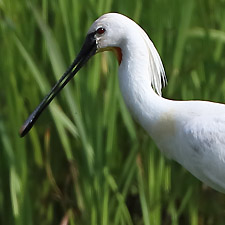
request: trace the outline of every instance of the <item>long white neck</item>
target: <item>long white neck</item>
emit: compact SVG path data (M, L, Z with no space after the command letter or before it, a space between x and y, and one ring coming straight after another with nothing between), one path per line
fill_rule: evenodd
M125 41L121 47L122 51L122 61L119 68L119 80L120 88L126 104L128 108L137 121L148 131L150 135L153 133L152 130L156 121L158 121L164 112L168 109L170 101L156 94L152 87L153 76L162 76L156 73L160 72L151 68L151 66L154 66L152 60L160 60L160 58L155 59L154 56L151 60L151 56L149 54L149 46L146 46L146 42L142 40L138 41L135 37L135 39L130 38ZM152 44L150 51L154 47ZM161 77L157 78L161 82ZM159 85L161 88L161 83Z

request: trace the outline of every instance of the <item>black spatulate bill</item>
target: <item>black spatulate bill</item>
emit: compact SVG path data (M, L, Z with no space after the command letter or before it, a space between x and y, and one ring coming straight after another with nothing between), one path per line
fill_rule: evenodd
M54 86L51 90L33 112L32 112L19 131L20 137L24 137L27 134L39 117L44 110L50 103L53 99L63 88L75 75L89 59L89 58L95 54L97 50L97 46L95 38L95 33L91 33L89 34L88 34L82 47L79 54L71 65L56 84Z

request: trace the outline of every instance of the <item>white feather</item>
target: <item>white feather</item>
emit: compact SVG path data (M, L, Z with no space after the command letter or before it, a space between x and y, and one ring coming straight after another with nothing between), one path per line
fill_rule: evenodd
M173 101L161 97L161 92L162 86L166 84L166 78L162 62L153 44L144 31L130 19L122 15L113 13L114 14L107 14L97 20L93 25L91 29L93 30L100 25L105 26L108 32L98 40L100 48L105 48L113 46L121 48L123 56L119 69L119 79L120 87L125 103L132 114L143 127L148 132L162 152L182 165L195 176L210 186L217 190L225 193L225 105L221 104L204 101Z
M147 35L141 28L141 34L148 50L149 54L149 66L148 71L149 69L149 74L151 77L151 84L156 93L161 96L161 89L166 86L167 82L167 80L163 64L159 55L153 43Z

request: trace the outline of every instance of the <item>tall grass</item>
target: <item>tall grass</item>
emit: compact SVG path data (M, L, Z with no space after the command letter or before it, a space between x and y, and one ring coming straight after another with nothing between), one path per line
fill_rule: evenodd
M0 38L1 42L0 61L1 82L0 89L0 224L30 225L35 224L66 224L77 225L82 224L100 225L111 224L116 225L135 224L139 225L198 224L225 224L225 199L223 195L204 186L179 165L164 158L144 131L133 121L124 104L118 87L116 59L110 54L98 54L88 63L52 103L33 128L28 136L23 139L19 138L18 131L23 122L70 64L78 52L91 23L103 13L111 11L123 13L138 22L148 33L159 51L165 66L169 82L163 93L166 98L179 99L199 99L224 102L225 78L225 24L224 1L196 1L162 0L140 1L84 0L30 1L0 0Z

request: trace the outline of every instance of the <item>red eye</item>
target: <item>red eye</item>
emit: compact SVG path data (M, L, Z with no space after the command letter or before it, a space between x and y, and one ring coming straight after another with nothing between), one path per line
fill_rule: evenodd
M105 29L103 28L98 28L96 32L97 34L102 35L105 31Z

